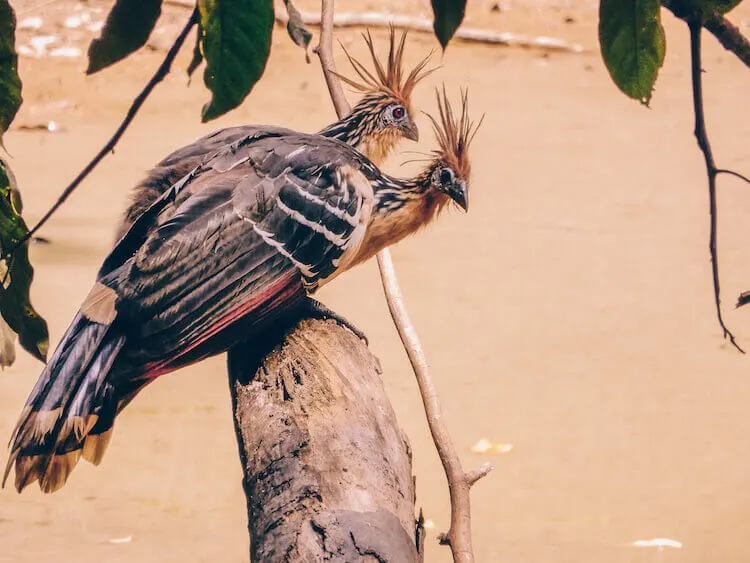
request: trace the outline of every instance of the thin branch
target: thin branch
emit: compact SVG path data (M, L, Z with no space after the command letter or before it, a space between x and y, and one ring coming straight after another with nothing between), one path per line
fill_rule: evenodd
M467 473L463 470L459 456L444 422L438 395L430 373L428 363L417 334L409 318L398 282L389 249L385 249L376 255L381 275L383 286L390 312L414 370L427 417L428 425L444 469L450 489L451 523L449 530L441 539L441 544L450 545L455 563L470 563L474 561L471 531L470 487L494 468L488 462L476 470Z
M471 535L470 487L493 468L488 464L471 473L465 473L461 465L459 456L444 423L436 388L429 373L428 363L415 329L408 316L389 250L385 249L376 255L384 291L391 315L415 373L425 409L428 424L449 484L451 508L451 525L443 543L450 545L455 563L472 563L474 559ZM322 19L320 43L316 51L320 58L332 100L339 118L345 117L350 110L337 76L331 72L333 60L332 51L334 0L322 0Z
M536 49L553 52L583 53L586 49L580 44L568 42L562 39L548 36L530 36L508 32L496 32L492 30L460 26L453 38L462 41L513 47ZM383 12L366 11L334 14L333 27L351 27L386 28L391 27L425 33L434 34L433 22L426 18ZM300 18L303 24L309 26L321 26L321 14L310 12L300 12ZM164 0L165 4L192 9L195 0ZM275 16L275 21L283 25L288 24L288 14L280 9Z
M507 32L498 32L491 30L467 27L462 26L456 32L454 38L462 41L513 47L540 49L546 51L581 53L585 51L582 45L575 43L569 43L562 39L544 36L529 36ZM433 22L427 18L413 17L405 15L376 12L362 12L360 13L343 13L335 14L332 25L336 27L352 27L385 28L392 26L399 29L403 29L432 34L434 33ZM312 26L321 25L321 15L310 12L300 12L301 19L303 24ZM280 13L276 15L276 22L286 24L288 16Z
M473 470L466 473L466 479L470 486L472 485L487 475L494 469L493 465L488 462L486 462L478 468Z
M121 124L110 139L91 161L65 189L55 203L39 221L16 245L11 251L12 253L23 244L37 232L59 208L107 154L112 151L135 117L141 107L153 90L165 77L171 69L172 64L192 28L198 22L198 12L197 7L192 13L187 23L176 39L156 72L144 88L134 100Z
M750 67L750 42L742 33L738 27L733 24L717 11L704 8L699 9L682 0L661 0L661 4L679 18L688 22L695 21L697 25L701 25L716 37L722 46L727 50L735 54L746 66Z
M712 152L706 128L704 112L702 85L701 44L702 23L700 19L694 18L687 21L690 31L692 83L695 120L695 135L698 145L704 156L708 178L710 225L709 248L711 260L714 291L714 299L718 321L724 335L736 349L743 353L745 352L737 343L733 334L726 326L724 322L721 309L719 271L717 243L717 226L718 222L716 188L716 179L718 172Z
M334 0L322 0L321 9L321 27L319 44L314 51L319 57L328 89L338 117L342 119L351 112L351 108L344 94L341 82L335 74L336 70L332 47L333 37L334 5Z
M750 184L750 179L749 179L745 176L737 172L731 170L725 169L717 169L716 172L717 175L722 174L730 175L738 178L744 181L749 184Z

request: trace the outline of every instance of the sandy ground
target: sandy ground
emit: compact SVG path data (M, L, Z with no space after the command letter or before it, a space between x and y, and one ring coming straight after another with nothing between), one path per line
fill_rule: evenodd
M693 138L686 29L667 14L668 54L650 110L628 100L613 87L596 50L596 2L514 2L506 12L491 13L489 1L471 4L470 23L500 30L558 36L585 45L588 54L542 56L536 51L453 44L442 60L443 69L415 94L419 108L434 109L431 87L444 80L455 96L459 86L469 85L473 112L487 114L472 153L474 166L470 214L451 213L393 250L411 312L433 366L449 425L468 468L487 460L468 449L481 437L514 445L511 452L492 459L497 469L473 490L474 538L479 562L748 562L750 505L750 361L723 342L714 317L707 245L707 199L703 164ZM243 496L222 356L157 381L123 414L106 458L98 469L82 463L60 493L0 491L0 562L97 562L246 561L248 550ZM60 337L107 251L127 192L150 164L214 127L258 121L313 131L334 118L316 66L307 64L279 27L266 75L241 109L207 126L197 118L207 95L198 79L187 89L183 70L176 71L160 86L118 148L43 230L53 244L34 246L34 302L50 323L53 343ZM163 53L147 50L116 68L86 79L83 59L21 59L26 103L6 141L24 193L28 220L33 222L109 136ZM449 561L449 551L436 545L435 534L447 527L447 488L425 424L413 377L386 310L374 264L367 264L325 288L322 299L369 333L372 348L382 361L387 390L413 446L419 505L435 524L427 541L428 561ZM719 165L750 173L749 72L708 38L705 61L707 119ZM747 249L748 187L729 177L720 182L722 277L727 320L745 347L750 348L750 311L731 310L736 293L750 288L750 262ZM17 364L0 375L0 437L8 435L41 365L23 354ZM683 549L656 550L633 547L632 542L656 537L680 541ZM407 55L412 62L437 45L431 37L414 35ZM54 134L18 129L52 118L64 129ZM339 35L359 56L364 53L353 29ZM425 118L421 117L424 150L431 146ZM733 16L738 22L750 18L748 6ZM169 11L176 23L187 15L176 8Z

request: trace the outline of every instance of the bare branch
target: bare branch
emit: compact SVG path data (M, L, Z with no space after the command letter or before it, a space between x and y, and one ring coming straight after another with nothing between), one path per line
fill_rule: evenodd
M462 26L457 31L454 38L462 41L513 47L534 48L546 51L581 53L585 51L582 45L575 43L569 43L562 39L544 36L531 36ZM396 28L432 34L434 33L432 20L425 18L377 12L363 12L359 13L343 13L335 14L332 26L337 27L348 27L385 28L392 26ZM315 13L307 12L300 12L301 19L303 24L312 26L321 25L321 16ZM280 13L276 15L276 21L283 24L287 24L288 16Z
M553 52L583 53L587 50L579 43L570 43L562 39L548 36L530 36L508 32L498 32L491 30L461 26L455 33L454 38L462 41L513 47L536 49ZM433 22L427 18L381 12L366 11L333 14L333 27L342 27L388 28L392 26L398 29L410 30L434 35ZM300 12L300 19L304 25L313 26L321 26L321 15L313 12ZM165 4L191 9L194 5L194 0L164 0ZM275 16L275 21L285 26L288 22L288 14L278 10Z
M385 249L376 255L384 291L390 312L415 373L425 409L429 427L448 480L451 506L451 526L445 537L452 550L454 563L472 563L474 559L471 537L470 487L493 468L488 465L468 474L463 471L457 451L444 424L436 388L429 373L428 363L415 329L408 316L389 250ZM322 21L320 43L316 51L320 58L332 100L340 119L350 111L337 76L331 72L333 59L332 51L334 0L322 0Z
M749 184L750 184L750 179L747 177L737 172L731 170L725 169L717 169L716 172L717 175L722 174L730 175L742 180Z
M112 137L89 163L65 189L55 203L31 230L11 249L11 253L21 246L39 230L76 189L84 179L88 176L105 156L112 151L135 117L141 107L153 90L164 78L169 72L173 62L192 28L198 22L198 12L196 7L192 13L187 23L176 39L156 72L132 103L124 119Z
M715 36L724 48L736 55L746 66L750 67L750 42L742 33L738 27L733 24L717 11L704 9L699 10L680 0L661 0L661 4L679 18L688 22L695 21L697 25L701 25Z
M470 486L472 485L482 478L489 474L489 472L493 470L494 466L488 462L486 462L476 469L469 472L465 475L467 481Z
M444 423L436 388L430 375L428 363L417 334L408 316L389 250L385 249L376 255L390 312L414 370L426 413L428 424L449 484L451 508L451 526L441 543L450 545L453 554L454 562L469 563L474 561L471 532L470 487L478 480L488 474L492 467L489 463L470 473L464 472L456 449Z
M714 299L718 321L724 335L736 349L743 353L745 352L737 343L733 334L725 325L722 314L720 296L720 285L717 242L717 231L718 219L717 210L716 179L718 172L712 152L706 128L704 112L702 86L701 45L702 21L696 17L687 21L690 31L692 83L693 89L693 102L695 118L695 135L698 144L704 156L708 179L710 223L709 248L712 265L712 271L714 291Z
M335 74L336 70L333 54L333 46L332 48L333 37L334 0L322 0L321 7L321 25L319 45L314 50L319 57L328 89L337 114L340 120L350 113L351 108L344 94L341 82Z

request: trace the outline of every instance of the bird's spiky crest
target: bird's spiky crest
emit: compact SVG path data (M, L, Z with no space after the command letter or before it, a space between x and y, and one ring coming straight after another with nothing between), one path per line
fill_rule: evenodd
M349 78L336 73L339 78L350 86L364 93L383 93L393 98L411 112L410 103L411 94L418 83L438 68L426 68L431 57L431 53L416 65L404 79L403 57L406 37L408 32L404 31L397 43L395 28L391 25L389 29L389 50L387 64L384 66L376 54L372 37L369 30L362 34L371 56L373 62L375 73L370 72L365 65L356 59L341 45L351 65L363 82L358 82Z
M471 170L468 149L483 120L484 114L476 124L469 118L468 109L468 90L461 90L461 108L460 117L456 119L445 90L445 85L441 90L436 88L436 95L439 114L439 121L429 114L426 114L432 123L439 149L432 152L435 158L451 168L459 177L466 181L469 179Z

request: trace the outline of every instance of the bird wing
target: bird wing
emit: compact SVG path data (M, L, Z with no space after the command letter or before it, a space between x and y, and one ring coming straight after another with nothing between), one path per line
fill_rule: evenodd
M277 135L285 135L296 134L291 130L275 126L259 125L241 125L217 130L202 137L190 144L176 150L167 156L154 167L155 171L164 168L180 167L187 161L193 162L193 166L197 166L223 149L244 139L263 136L270 134Z
M98 280L118 293L117 315L127 328L129 342L138 343L139 362L151 366L145 371L156 372L211 340L211 349L201 351L200 356L220 352L232 344L215 339L234 323L244 318L246 330L258 329L269 316L332 279L356 255L370 217L373 201L371 184L358 168L358 155L336 142L302 134L274 134L247 137L209 159L162 196L132 227L105 262Z
M233 143L251 137L258 138L269 135L286 135L294 132L287 129L272 126L244 125L215 131L186 146L177 149L162 160L149 171L146 176L133 190L132 199L118 230L118 239L124 235L140 215L176 182L197 167Z

